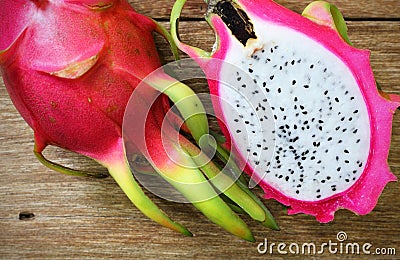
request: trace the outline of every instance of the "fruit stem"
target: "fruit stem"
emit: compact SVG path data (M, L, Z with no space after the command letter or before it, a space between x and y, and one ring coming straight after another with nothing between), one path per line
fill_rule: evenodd
M72 169L68 167L59 164L51 161L46 158L45 157L42 153L42 151L38 151L36 143L35 143L34 147L34 151L33 151L38 160L45 166L60 173L73 176L77 176L95 178L104 178L108 177L108 174L100 173L94 173Z
M202 58L206 58L210 57L211 54L199 48L188 45L180 41L178 30L179 18L186 0L177 0L175 2L171 12L170 20L171 28L171 36L178 48L189 54L189 56L193 57Z

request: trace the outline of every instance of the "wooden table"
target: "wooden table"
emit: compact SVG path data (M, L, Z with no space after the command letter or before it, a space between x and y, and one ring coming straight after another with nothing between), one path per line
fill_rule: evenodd
M284 257L275 250L273 254L260 255L257 251L257 245L267 237L269 243L312 243L319 244L337 241L336 234L341 231L346 232L348 237L346 242L371 243L373 248L386 247L396 248L398 258L400 254L400 186L395 182L388 184L373 212L366 216L357 216L346 210L337 211L335 220L328 224L320 224L312 217L304 215L287 216L283 207L275 201L265 201L283 230L278 232L269 230L245 217L257 240L257 244L241 241L210 222L190 205L168 202L151 195L155 202L173 218L188 227L197 236L188 238L160 226L143 216L128 200L111 178L99 180L61 175L42 166L33 155L32 132L14 108L2 83L0 90L0 173L0 257L5 259L16 258L169 258L177 257L204 258L251 258ZM350 38L357 47L370 49L372 65L376 77L387 92L400 93L400 4L398 0L332 0L343 12L348 22ZM210 48L213 43L213 33L202 19L206 6L199 0L193 0L186 5L180 28L182 40L203 48ZM132 0L131 4L140 12L156 19L168 27L168 16L173 4L173 0L149 1ZM49 149L46 154L71 167L104 171L101 167L74 154L57 149ZM394 174L400 178L400 112L394 116L392 140L389 163ZM307 4L309 0L279 0L278 2L299 13ZM165 61L172 60L167 44L157 35L157 43ZM325 250L325 258L354 257L360 259L366 255L331 254ZM19 220L20 212L34 213L34 218ZM204 84L197 91L205 90Z

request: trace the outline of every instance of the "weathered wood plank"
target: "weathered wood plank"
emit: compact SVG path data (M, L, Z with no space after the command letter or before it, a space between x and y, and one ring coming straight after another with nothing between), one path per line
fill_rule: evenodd
M100 180L66 176L48 170L37 161L32 153L32 132L17 113L8 97L3 84L0 85L0 173L0 259L23 258L51 259L58 258L167 258L181 257L200 258L266 258L271 255L258 255L257 244L248 243L233 237L211 223L190 205L178 204L162 200L149 194L163 209L175 219L188 227L197 235L193 238L187 238L159 226L146 218L130 203L111 178ZM396 183L390 183L385 189L375 210L367 216L356 216L350 212L342 210L337 213L334 222L327 224L319 224L311 217L303 215L287 216L282 206L272 201L266 202L282 228L281 232L272 232L246 218L259 243L268 238L269 243L315 243L317 246L330 241L337 242L336 235L339 231L346 231L349 242L371 243L374 247L397 247L397 256L400 251L400 221L398 217L400 213L400 186ZM356 46L372 50L372 66L378 79L386 91L400 93L400 22L350 22L350 35ZM181 27L182 39L202 48L210 48L213 43L212 33L204 22L182 22ZM400 112L394 116L393 139L388 162L396 176L400 177ZM92 162L58 149L50 149L47 154L70 166L101 171L105 170ZM166 44L161 38L157 38L161 55L168 61L171 57ZM18 220L19 213L24 211L35 213L35 218L28 220ZM343 254L329 254L326 248L324 258L331 259L351 256ZM283 258L275 249L273 256ZM197 90L204 91L205 86L198 85ZM356 258L361 259L366 256L361 255Z
M346 18L357 19L375 18L376 19L382 18L387 19L396 19L400 18L400 5L398 0L386 0L382 1L376 0L357 0L353 1L341 0L332 0L327 2L329 2L336 5L341 11ZM169 19L170 12L172 8L174 1L168 0L145 2L137 0L129 0L132 6L138 11L144 14L152 17L156 19ZM205 2L201 0L195 0L191 1L187 1L181 17L187 19L199 18L203 18L206 8ZM310 0L277 0L276 2L290 9L299 13L312 1Z

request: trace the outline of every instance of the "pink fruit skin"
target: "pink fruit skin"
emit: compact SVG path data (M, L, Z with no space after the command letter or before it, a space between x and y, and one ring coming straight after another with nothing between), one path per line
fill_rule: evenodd
M371 132L371 146L368 162L362 175L356 183L346 191L326 199L314 202L300 201L286 196L281 192L261 180L259 184L264 190L266 199L274 199L289 207L288 214L304 213L315 216L319 222L329 222L333 220L335 211L341 208L346 208L360 215L367 214L373 210L382 191L387 183L398 180L390 171L387 161L390 145L391 129L393 113L400 105L400 97L396 95L390 95L390 101L379 95L369 61L370 52L366 50L359 50L345 43L335 30L328 26L321 26L269 0L238 1L234 1L240 5L250 18L256 16L260 17L266 21L270 21L290 28L303 33L318 42L341 59L351 70L364 96L370 116ZM209 22L219 37L217 50L212 54L212 58L223 60L231 44L229 40L232 36L223 22L217 15L211 15ZM201 58L198 52L185 45L178 46L195 59L206 73L209 79L219 79L220 68L215 61ZM245 164L245 160L235 147L235 140L231 140L230 134L227 128L223 123L225 116L222 112L218 98L213 98L214 110L220 119L220 126L227 139L226 146L231 147L239 162ZM219 97L219 81L209 80L210 93ZM246 163L245 171L258 181L251 166Z
M0 41L0 49L7 51L0 53L1 71L6 87L14 104L23 117L34 131L38 151L42 150L48 145L55 145L90 157L100 162L105 163L112 159L114 153L123 151L121 139L122 135L121 128L126 105L136 85L148 74L161 65L151 32L157 27L152 20L135 12L126 1L107 1L110 6L105 14L100 10L94 10L97 1L6 1L6 16L13 16L18 25L1 27L7 36Z

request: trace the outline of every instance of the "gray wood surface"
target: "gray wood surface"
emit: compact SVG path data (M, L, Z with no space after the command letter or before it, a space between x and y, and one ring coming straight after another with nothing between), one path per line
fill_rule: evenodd
M249 243L234 237L210 222L190 205L173 203L158 198L150 194L154 201L174 219L188 227L197 236L188 238L160 226L143 216L128 200L111 178L100 180L67 176L51 171L40 164L33 155L33 138L31 130L18 114L8 96L4 86L1 81L0 91L0 259L19 258L53 259L58 258L181 258L185 257L194 258L285 258L277 253L261 255L257 251L257 244L267 238L270 243L306 243L313 242L318 245L332 241L337 243L336 234L342 230L348 234L348 242L371 243L374 247L394 247L400 256L400 185L396 182L388 184L373 212L366 216L357 216L346 210L337 211L334 221L328 224L320 224L312 217L304 215L287 216L282 205L273 201L265 201L283 230L278 232L268 230L244 217L255 235L258 243ZM400 5L398 0L352 1L338 0L334 2L351 21L348 22L350 38L357 47L370 49L372 66L376 77L386 92L400 93ZM201 21L205 5L197 0L186 4L184 15L185 19L180 26L181 37L186 42L206 49L212 46L214 38L206 23ZM137 11L161 20L168 27L168 14L172 7L172 1L130 1ZM93 162L61 149L51 148L46 151L47 155L66 165L76 168L106 171ZM388 161L394 174L400 178L400 112L394 115L392 142ZM156 36L161 55L165 61L173 60L167 45L160 37ZM305 7L308 1L280 0L281 4L298 11ZM338 258L368 258L364 255L326 254L322 256L329 259ZM33 213L35 218L19 220L20 212ZM197 91L205 91L207 86L200 84L195 86Z

